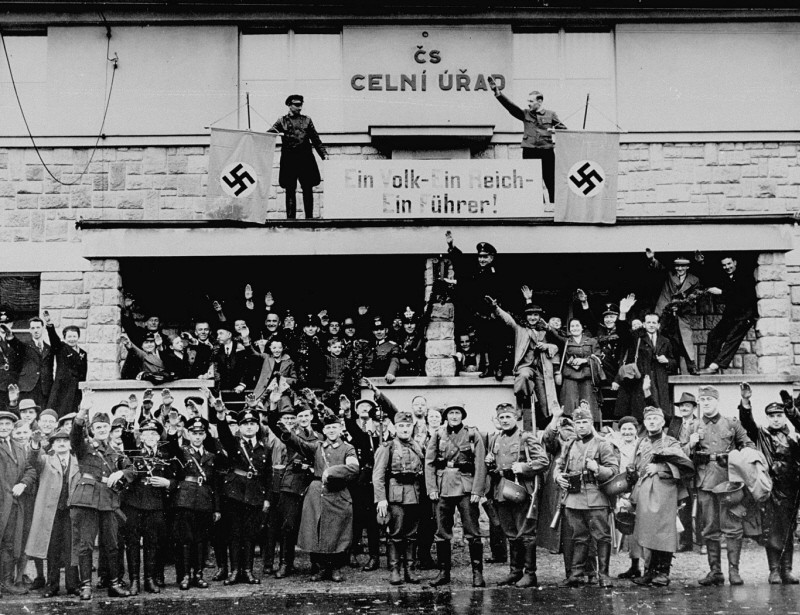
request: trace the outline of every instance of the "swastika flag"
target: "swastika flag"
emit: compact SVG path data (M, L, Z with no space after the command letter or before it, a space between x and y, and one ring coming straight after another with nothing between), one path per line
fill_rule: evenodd
M616 220L617 181L619 154L619 133L580 131L560 131L556 132L555 163L555 197L554 220L558 222L593 224L614 224Z
M267 210L276 138L277 134L212 128L209 166L207 200L207 213L210 218L265 223L267 216Z

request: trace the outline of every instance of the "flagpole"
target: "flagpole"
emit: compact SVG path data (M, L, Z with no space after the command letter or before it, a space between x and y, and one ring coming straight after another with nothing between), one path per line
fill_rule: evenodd
M587 93L583 122L583 127L581 127L585 130L588 111L590 93ZM249 105L248 108L249 110Z
M249 92L246 92L246 100L247 112L248 130L252 129L251 128L250 106L250 97ZM588 104L588 96L587 98L587 106ZM584 121L584 126L585 124L585 119Z

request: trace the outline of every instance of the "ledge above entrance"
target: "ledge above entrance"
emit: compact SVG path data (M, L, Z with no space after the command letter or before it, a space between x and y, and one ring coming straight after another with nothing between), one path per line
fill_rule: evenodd
M81 231L82 256L87 258L166 257L202 256L326 255L437 254L445 250L444 233L453 228L457 244L467 253L478 241L491 241L501 252L510 254L609 253L640 252L647 246L658 252L692 251L723 251L784 252L792 250L792 218L784 215L741 216L695 218L675 216L618 219L617 225L605 226L554 223L552 218L475 220L343 220L275 221L265 225L218 221L81 221L76 224Z
M419 125L417 126L369 126L369 133L372 143L377 149L384 150L432 149L442 150L450 148L487 146L493 137L495 125Z

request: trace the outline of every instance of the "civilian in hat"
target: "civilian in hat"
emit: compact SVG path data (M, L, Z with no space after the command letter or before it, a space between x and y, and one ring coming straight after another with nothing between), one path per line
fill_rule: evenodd
M225 511L230 513L230 558L231 572L223 584L230 585L238 583L259 584L260 580L253 575L254 549L261 522L261 515L267 513L270 505L269 496L272 478L272 452L266 442L259 438L259 418L253 411L247 408L240 413L238 420L239 434L234 436L228 426L225 407L216 406L218 438L228 456L228 471L224 485Z
M676 439L664 433L665 421L663 410L649 405L644 410L644 425L646 434L638 444L633 462L639 477L630 498L636 509L634 536L637 543L649 553L648 564L643 576L633 580L637 585L669 586L671 561L678 544L676 521L679 502L688 495L682 482L694 474L694 466Z
M363 373L363 377L383 377L388 385L393 383L400 367L399 355L400 351L396 343L388 339L388 326L382 318L376 317L372 324L373 344L366 356Z
M80 338L80 329L76 326L71 325L64 327L62 331L63 341L59 337L52 322L48 311L44 311L43 316L51 348L55 356L56 368L53 385L49 395L47 406L54 409L60 415L78 411L81 395L79 383L86 380L88 365L88 354L77 345Z
M497 585L515 585L522 588L538 586L536 559L536 533L538 508L529 500L538 496L536 486L539 477L546 473L550 464L549 458L543 446L533 433L519 429L517 422L520 417L518 411L510 404L504 403L497 406L495 415L501 430L489 436L485 461L491 478L490 498L494 500L501 527L509 542L510 562L510 572ZM523 501L510 500L504 488L505 481L521 485L528 494L528 499Z
M154 337L158 335L159 341L157 350L162 351L164 349L160 342L168 338L162 328L162 323L158 314L152 309L148 308L144 313L144 317L143 326L139 326L136 321L134 313L135 303L134 299L126 293L123 299L122 313L121 315L122 319L121 323L124 332L130 339L135 346L142 347L145 338L149 336Z
M725 308L721 318L709 333L704 368L700 373L706 374L717 373L721 369L727 368L748 332L758 318L757 298L753 273L739 270L738 261L727 253L721 260L723 275L723 284L708 289L710 294L720 296Z
M473 587L485 587L483 576L483 547L479 525L479 504L486 491L485 443L477 429L467 426L463 423L467 413L462 402L451 402L443 409L446 423L433 434L426 449L425 468L426 487L430 498L436 506L437 531L435 536L439 574L429 585L436 587L449 584L451 579L452 546L454 518L457 509L461 518L464 539L468 542Z
M514 117L524 123L524 133L522 144L523 159L536 159L541 161L543 180L549 195L549 201L553 203L555 194L555 163L553 134L556 129L564 130L568 128L561 122L556 113L543 107L544 96L541 92L534 90L528 94L528 108L524 110L517 106L504 95L494 79L490 77L488 82L498 102Z
M174 523L173 530L178 551L176 555L176 579L181 590L187 590L191 587L207 588L208 584L203 577L206 550L211 526L220 520L220 495L218 489L218 478L220 459L215 453L207 449L204 443L208 435L206 422L200 417L194 417L186 422L187 441L179 442L177 418L169 421L166 451L179 461L174 480L176 485L172 501L174 512Z
M742 585L743 581L739 573L739 565L743 536L743 519L731 514L726 502L712 491L716 486L728 480L727 456L730 450L755 446L739 422L721 415L719 411L719 392L714 386L704 386L699 389L697 397L701 418L694 430L690 431L688 444L685 448L694 462L696 471L695 485L698 491L698 501L697 520L703 528L702 534L706 544L710 572L698 582L703 586L724 585L725 578L721 570L721 541L723 534L726 540L730 585Z
M772 489L763 509L762 521L769 572L768 583L773 584L798 584L798 578L792 574L793 565L794 535L796 529L800 486L798 479L800 475L800 413L793 405L789 396L789 403L773 402L765 407L767 423L761 426L757 425L752 414L752 391L748 383L742 383L739 410L739 418L742 426L766 460L772 484ZM790 431L788 423L792 424L794 431Z
M420 517L421 494L424 490L424 451L412 437L414 421L411 412L398 412L395 417L396 438L381 445L375 453L375 464L372 473L372 482L377 515L388 519L387 553L389 562L391 586L405 583L417 584L420 580L410 575L409 566L413 559L413 546L416 541ZM402 562L403 575L399 574Z
M6 326L1 328L5 333L5 340L17 355L18 375L16 383L20 391L21 399L31 399L40 407L48 401L52 387L55 355L51 347L45 340L44 336L45 328L44 321L38 317L30 319L29 324L30 341L24 342L16 338L10 328Z
M287 446L280 440L285 449L285 469L281 477L276 526L278 536L277 540L280 544L280 563L275 575L279 580L294 573L295 552L303 507L303 498L314 477L314 465L306 460L300 450ZM280 408L280 414L270 413L270 421L280 421L284 428L299 439L312 446L323 441L323 436L311 428L313 412L306 402L299 402L295 405L283 404ZM283 432L278 426L271 423L272 432L279 436ZM296 416L296 423L285 419Z
M253 394L256 400L264 401L272 390L276 388L293 387L297 381L297 374L294 361L285 351L283 341L277 337L269 342L268 354L258 353L262 361L258 375L255 382Z
M403 333L398 344L400 368L399 375L406 376L417 376L424 375L425 354L424 347L425 338L422 331L420 331L418 322L415 317L406 317L404 316L402 320Z
M542 318L542 311L540 307L532 303L532 292L528 286L523 286L521 290L525 301L525 319L523 325L518 324L510 314L499 306L492 297L491 302L499 318L514 331L515 336L513 365L514 389L518 408L532 408L536 402L537 423L544 424L551 413L551 406L557 402L552 359L558 351L558 346L555 342L559 341L554 332L549 331Z
M487 242L477 243L477 266L469 263L463 253L454 243L452 233L448 230L445 235L448 247L448 256L452 263L457 283L456 312L458 320L456 324L460 330L474 329L487 359L481 377L487 378L493 375L500 382L504 375L504 363L506 359L508 335L502 321L497 317L494 305L486 301L487 296L494 298L499 304L503 304L505 285L494 264L497 251L493 245Z
M313 187L322 182L312 149L316 150L322 160L326 160L327 154L311 118L301 113L304 101L303 95L294 94L287 97L285 103L289 110L287 114L278 119L268 131L280 134L282 138L280 164L279 183L286 192L286 210L288 219L296 219L296 190L298 180L303 192L303 202L306 219L313 218Z
M42 597L52 597L59 593L60 569L65 568L65 586L68 594L78 593L79 587L78 568L71 563L72 528L68 504L70 492L77 487L80 477L78 461L70 451L70 435L68 430L58 430L50 433L46 441L47 447L41 445L45 442L36 439L32 440L29 461L36 471L38 478L38 483L31 527L25 550L28 557L36 559L47 559L47 578Z
M118 569L118 529L120 505L119 488L122 481L129 482L134 478L134 470L125 455L111 446L109 439L111 428L111 420L108 414L100 411L93 414L87 433L92 397L85 391L80 410L76 416L70 436L71 448L79 463L80 477L78 484L70 495L69 505L71 509L73 562L77 558L81 587L81 600L90 600L92 596L92 557L94 544L99 534L99 547L108 567L108 578L112 580L108 590L109 597L126 597L131 594L120 584Z
M41 409L39 405L35 403L32 399L22 399L17 406L17 410L20 420L30 425L35 422Z
M654 252L648 248L645 251L649 268L664 279L654 310L662 319L662 331L673 343L677 356L690 374L696 373L696 351L692 337L692 327L687 317L693 313L694 303L702 288L700 280L697 276L689 272L691 261L681 255L673 259L673 267L669 272L655 256Z
M160 439L164 429L161 423L151 420L140 424L140 445L126 453L133 458L136 475L124 497L126 518L125 537L131 595L138 595L140 588L141 544L144 562L144 591L151 593L161 593L155 582L157 576L156 563L164 560L165 554L158 551L166 542L166 513L168 505L168 496L175 486L174 479L176 469L166 448L160 447ZM202 581L202 569L195 581Z
M569 445L564 454L557 462L555 480L567 494L564 503L565 512L572 533L573 557L570 576L564 584L571 587L585 585L590 539L597 543L598 565L598 579L601 587L610 587L611 583L608 574L611 551L611 538L609 521L612 503L599 486L619 472L619 453L612 444L597 437L593 428L593 417L590 411L576 409L572 417L577 438ZM581 483L578 489L570 490L567 474L579 474Z
M165 368L163 360L157 346L156 337L148 334L143 339L141 347L135 345L127 335L123 334L120 338L120 341L127 351L134 354L140 361L140 370L136 376L137 379L141 379L145 375L163 373Z
M15 584L15 565L22 552L24 544L20 544L23 531L25 513L23 495L27 492L32 494L36 484L36 471L29 461L26 447L11 437L18 417L11 412L0 412L0 585L5 593L14 595L27 594L25 586Z
M697 404L695 395L684 391L678 401L675 402L675 411L667 433L678 439L687 455L691 454L689 443L690 434L697 431L700 420L697 415ZM689 493L689 498L679 510L679 518L684 529L680 534L678 552L691 552L696 544L703 544L700 524L695 522L692 511L696 509L697 491L694 486L694 481L687 481L686 485Z
M59 418L58 425L58 429L63 431L70 432L72 428L74 420L78 413L70 413Z
M285 442L288 448L299 453L308 464L313 466L313 478L304 499L299 539L299 547L311 553L312 564L317 564L318 572L311 577L312 581L331 580L335 582L343 581L341 569L344 563L344 555L352 541L353 513L351 497L345 486L358 476L359 466L355 448L342 439L343 426L338 417L325 407L322 417L324 441L307 441L278 423L281 440Z
M247 358L244 351L239 349L233 339L233 328L226 323L220 323L217 327L217 344L212 355L212 363L214 367L215 387L221 391L228 391L233 390L240 394L245 390L247 378Z

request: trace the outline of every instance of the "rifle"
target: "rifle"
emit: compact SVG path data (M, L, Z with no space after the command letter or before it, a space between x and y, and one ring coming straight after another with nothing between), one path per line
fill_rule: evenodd
M559 506L550 524L550 529L554 530L558 528L560 522L560 518L563 510L565 506L565 502L569 491L561 489L561 496Z

